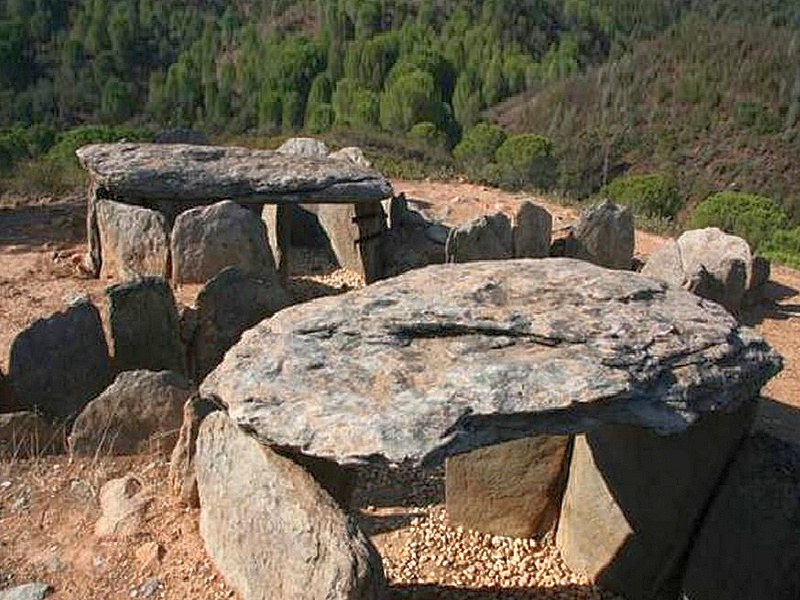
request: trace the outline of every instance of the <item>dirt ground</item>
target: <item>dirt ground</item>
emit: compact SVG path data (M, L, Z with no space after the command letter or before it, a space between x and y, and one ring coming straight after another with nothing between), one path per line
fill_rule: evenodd
M29 461L0 461L0 589L38 579L54 586L54 599L101 598L236 598L217 573L204 553L197 526L197 511L176 506L166 492L167 463L162 457L141 457L104 459L97 461L71 461L64 457L42 457ZM440 496L430 498L433 506L397 509L401 525L389 531L371 532L384 558L392 589L391 598L474 598L480 600L499 598L610 598L605 593L568 572L551 545L517 547L500 540L475 538L446 526ZM84 201L83 197L0 202L0 369L7 370L9 348L15 335L35 320L62 309L67 299L85 293L100 307L105 306L104 289L113 281L89 279L79 265L85 246ZM800 441L800 271L775 267L766 300L743 316L784 356L785 370L768 384L757 426L789 440ZM426 215L452 225L497 210L512 213L525 196L470 184L394 181L395 191L404 193ZM96 539L92 532L99 513L96 494L103 482L132 470L148 484L153 499L141 531L129 539ZM552 212L557 233L577 217L574 209L532 198ZM637 256L646 257L663 241L656 236L637 231ZM468 566L446 553L462 544L485 553L470 555ZM530 579L502 578L502 567L514 571L519 564L530 565ZM181 302L190 303L197 289L188 287L175 291ZM443 546L428 541L438 536L449 541Z

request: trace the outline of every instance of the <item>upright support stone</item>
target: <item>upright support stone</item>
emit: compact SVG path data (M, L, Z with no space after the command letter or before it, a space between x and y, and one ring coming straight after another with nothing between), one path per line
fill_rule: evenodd
M291 243L291 207L284 204L265 204L262 210L262 220L266 228L269 245L272 252L277 270L281 279L285 280L289 274L289 259Z
M86 265L88 269L95 277L99 277L101 269L102 261L99 230L97 219L97 202L101 194L101 186L94 181L89 184L87 195L86 227L87 231L87 246Z
M700 519L726 467L753 419L755 400L748 400L731 413L709 413L683 433L663 436L641 428L609 425L587 434L576 437L557 535L557 543L568 566L575 571L584 573L602 586L631 600L648 600L662 597L677 598L680 582L680 568Z
M448 517L451 522L469 529L495 535L522 538L539 537L552 530L556 524L565 482L565 460L569 444L569 436L539 436L504 443L449 457L446 462L446 505Z

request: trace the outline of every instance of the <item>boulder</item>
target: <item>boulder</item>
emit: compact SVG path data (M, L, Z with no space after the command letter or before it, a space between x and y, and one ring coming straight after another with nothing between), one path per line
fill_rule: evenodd
M40 411L47 416L58 419L65 419L75 415L93 398L107 386L111 378L111 363L99 313L96 307L86 298L79 298L64 310L48 318L37 320L15 338L11 346L9 358L9 377L15 396L22 406Z
M95 535L100 538L111 537L126 538L134 536L140 529L145 512L153 499L142 480L133 474L129 473L123 477L110 480L102 486L99 495L101 515L95 525Z
M633 214L629 207L615 204L605 201L581 213L579 219L567 241L566 256L582 259L607 268L627 270L631 269L635 242Z
M123 280L146 275L166 277L169 258L169 238L166 218L158 212L142 207L106 200L99 200L96 206L101 254L101 276Z
M685 432L666 436L629 426L606 426L576 437L556 540L565 562L574 571L588 575L593 582L630 600L678 597L682 561L690 546L696 526L722 477L725 468L752 422L756 399L744 402L733 411L706 414Z
M52 587L45 583L37 582L33 582L5 589L0 591L0 600L42 600L48 596L52 591Z
M354 146L344 147L329 154L329 158L348 161L355 164L368 168L372 166L371 162L366 158L362 149Z
M272 451L244 433L222 411L207 416L201 426L197 444L196 465L200 504L200 531L210 557L224 577L239 593L243 599L352 599L365 600L382 597L385 583L381 559L369 540L304 468Z
M177 283L204 283L226 267L234 266L251 275L267 279L276 278L275 265L268 241L266 229L259 216L250 210L230 201L222 201L206 207L198 207L181 213L176 219L171 238L172 266L172 280Z
M515 258L543 258L549 255L552 233L553 218L548 211L541 207L536 205L529 201L525 201L521 204L516 213L512 231Z
M187 372L178 316L173 293L164 278L147 277L111 286L106 289L109 306L109 324L114 354L114 361L117 371L129 371L143 369L154 371L168 370L183 374Z
M252 278L238 269L233 267L225 269L207 283L197 296L197 330L194 339L194 360L197 381L201 379L221 361L226 351L239 340L241 334L259 322L292 303L292 299L277 280L268 281Z
M53 427L42 417L32 412L22 411L18 412L0 414L0 458L6 459L39 457L44 454L59 452L64 448L59 429Z
M296 137L286 140L276 151L279 153L284 154L304 156L318 158L328 157L329 150L325 143L318 139L305 137Z
M447 263L459 263L484 260L496 260L512 258L514 249L512 231L510 221L502 212L491 215L482 216L465 225L452 229L449 233L446 243L445 253Z
M532 435L582 432L603 424L626 423L667 433L685 430L702 415L731 408L758 395L759 388L782 367L780 358L750 329L741 325L722 307L633 272L609 270L578 260L547 258L429 266L343 295L318 299L286 308L248 331L200 386L201 396L220 398L232 418L265 442L345 464L371 456L393 463L439 464L448 456Z
M171 452L176 442L183 418L183 405L192 393L192 384L181 375L168 371L155 372L141 370L120 373L112 385L84 408L73 425L69 438L70 454L92 456L125 455L157 452L163 454Z
M211 400L195 396L186 401L183 408L183 418L178 438L171 455L169 474L169 485L172 493L180 504L194 508L199 508L199 499L195 469L195 458L197 438L201 422L211 413L220 410L224 410L223 406Z
M800 597L800 448L761 433L746 439L739 449L695 537L685 570L682 598L686 600L713 600L734 597L738 600L793 600Z
M761 260L754 273L754 262L748 243L741 238L727 234L717 227L687 231L676 241L669 240L650 257L642 271L643 275L663 280L721 304L731 311L737 311L741 306L746 293L762 285L769 276L768 268L765 275Z
M565 461L570 440L569 436L538 436L504 443L450 457L446 460L446 507L450 523L487 534L519 538L540 537L554 529L558 517L565 480Z

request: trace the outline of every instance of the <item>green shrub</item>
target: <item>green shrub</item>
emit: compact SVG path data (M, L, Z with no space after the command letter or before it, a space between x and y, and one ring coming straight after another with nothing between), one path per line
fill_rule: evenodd
M692 228L717 227L727 232L741 237L748 241L754 250L758 249L778 231L788 226L788 217L783 208L771 199L748 193L726 191L713 194L696 206L687 225Z
M775 262L783 264L800 270L800 227L797 227L788 231L784 229L775 231L771 237L763 242L760 249L760 253Z
M495 160L500 170L500 185L516 188L526 186L531 186L541 189L548 189L554 184L556 172L556 162L552 153L552 143L548 138L535 134L521 134L509 136L497 150L495 154Z
M460 142L453 150L453 156L457 163L469 176L473 177L488 164L492 163L496 152L506 139L506 134L500 127L487 123L479 123L465 132Z
M311 133L317 134L325 132L331 128L335 119L335 113L331 104L325 103L319 103L309 110L306 117L306 129Z
M151 140L153 136L152 132L142 129L135 129L107 126L82 126L60 133L57 137L55 144L46 155L46 159L58 162L76 163L75 151L82 146L93 143L110 143L125 140L131 142Z
M637 174L627 175L615 179L600 190L599 194L618 204L630 206L636 214L652 217L659 217L674 218L682 207L682 203L679 193L677 182L674 178L663 174L656 173L643 175Z

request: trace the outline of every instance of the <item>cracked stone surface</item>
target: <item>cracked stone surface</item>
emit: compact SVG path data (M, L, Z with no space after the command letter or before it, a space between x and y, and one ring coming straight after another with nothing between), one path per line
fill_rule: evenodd
M78 149L76 153L82 166L90 172L94 186L103 188L115 199L141 201L163 200L176 202L221 199L233 199L241 203L281 203L304 202L327 203L373 201L391 196L391 185L379 172L354 163L323 157L289 155L273 151L231 147L202 146L181 144L149 144L117 143L88 145Z
M608 423L632 424L665 433L683 431L705 412L734 409L745 399L756 397L764 383L781 369L781 360L755 332L741 325L720 306L667 284L630 272L609 270L575 259L551 258L431 266L345 294L291 307L246 332L199 388L204 397L217 397L228 406L231 418L267 443L346 463L370 458L435 465L450 455L530 435L584 432Z

